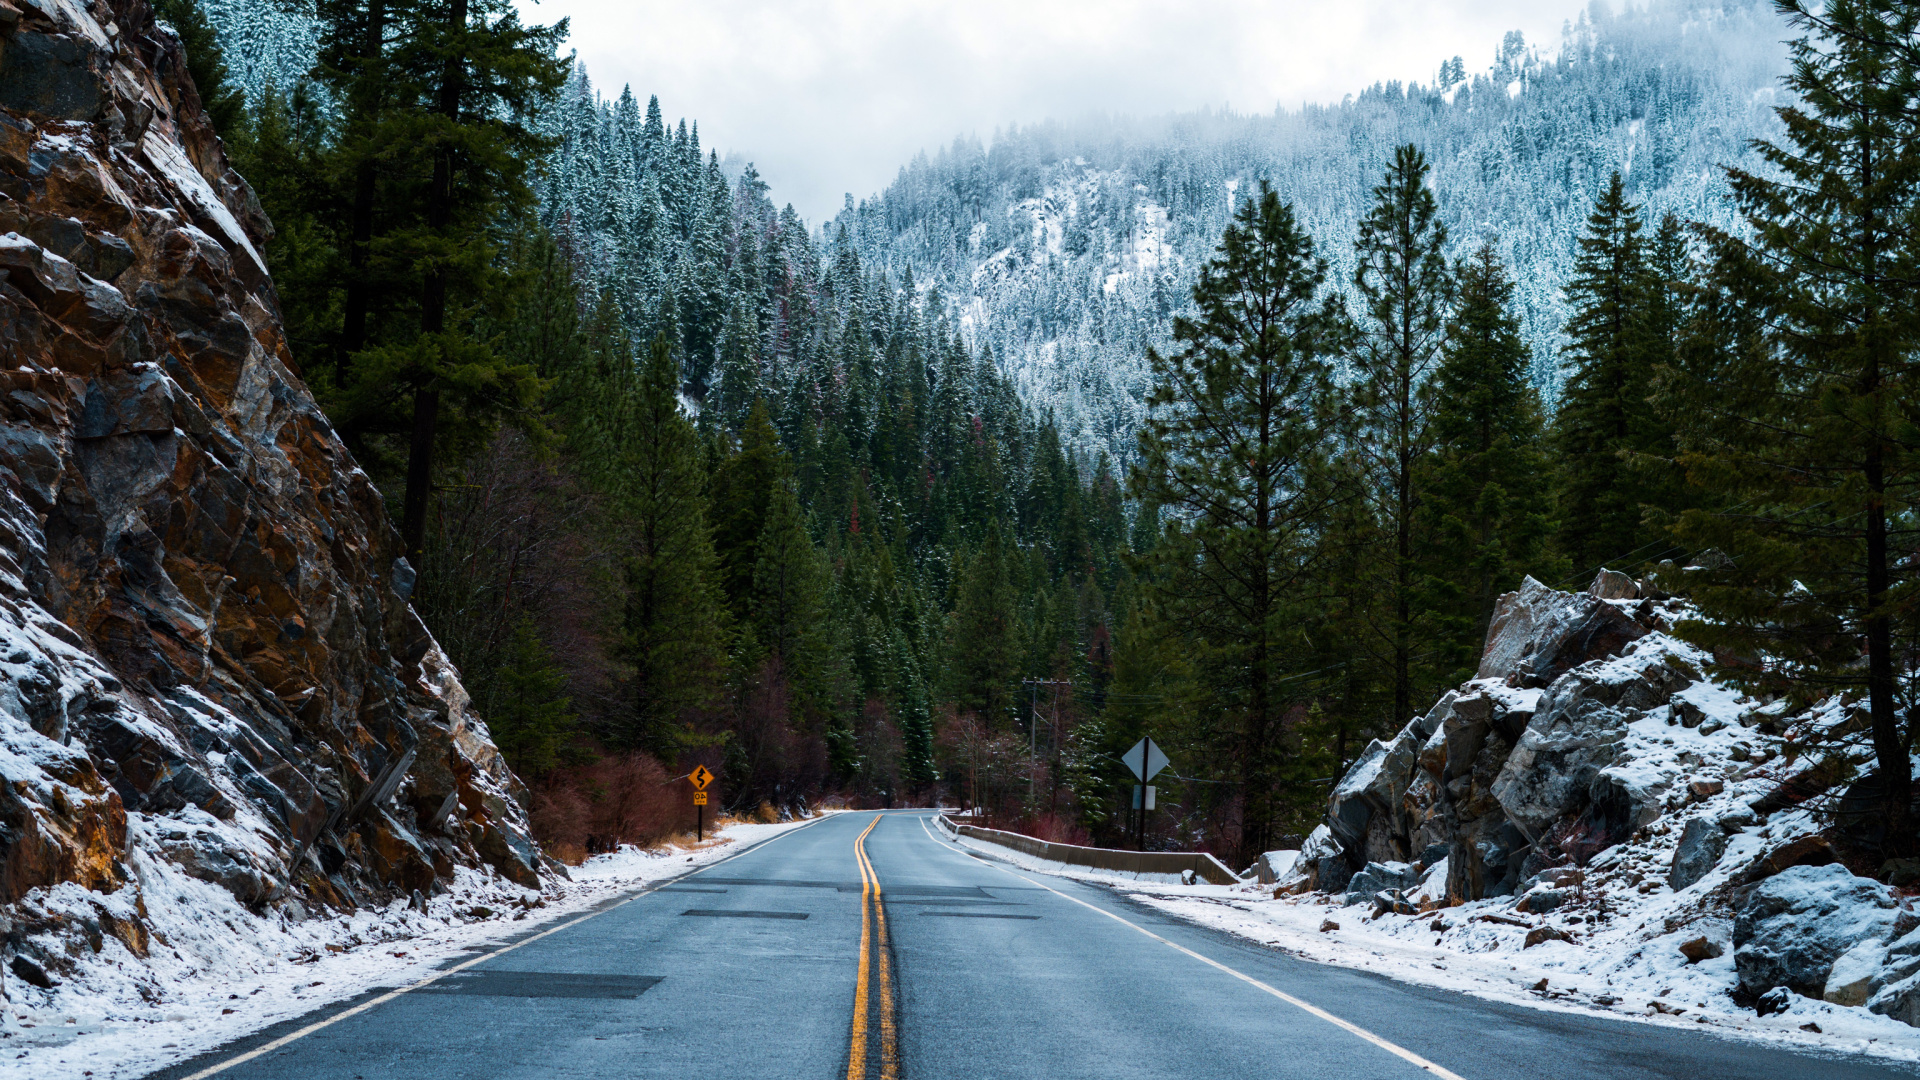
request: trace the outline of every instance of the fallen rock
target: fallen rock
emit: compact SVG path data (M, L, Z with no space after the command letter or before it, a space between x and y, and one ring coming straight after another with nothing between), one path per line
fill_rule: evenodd
M1388 889L1376 893L1373 898L1373 917L1377 918L1385 914L1414 915L1419 914L1419 909L1407 899L1400 890Z
M1756 1003L1756 1012L1763 1017L1786 1011L1791 1008L1798 996L1785 986L1778 986L1759 996Z
M25 956L15 955L8 966L14 975L29 984L42 989L51 989L59 985L40 964Z
M1775 875L1795 866L1823 866L1838 862L1839 858L1830 841L1817 834L1799 837L1770 849L1754 859L1735 878L1737 884L1746 885Z
M1532 914L1544 914L1558 909L1568 898L1567 891L1551 888L1537 888L1524 895L1516 905L1516 911Z
M1300 850L1281 850L1263 853L1255 862L1253 869L1257 881L1262 884L1274 884L1292 872L1301 855Z
M1567 932L1551 926L1541 926L1530 930L1524 940L1523 948L1530 948L1548 941L1574 942L1575 938Z
M1883 864L1878 875L1880 879L1895 887L1902 887L1920 880L1920 859L1912 858L1889 859Z
M1688 789L1691 795L1697 800L1704 800L1722 792L1725 786L1722 780L1711 778L1697 778L1689 781Z
M1700 936L1681 943L1678 947L1681 954L1686 957L1689 963L1697 963L1724 955L1724 946L1719 942L1705 936Z
M1668 886L1677 892L1690 887L1706 876L1718 863L1724 854L1727 843L1727 834L1718 823L1695 817L1687 823L1676 849L1668 877Z
M1415 888L1420 884L1420 871L1413 864L1397 862L1371 862L1361 871L1353 875L1347 885L1346 903L1350 905L1366 902L1380 892L1389 890L1400 892Z
M1752 886L1737 911L1733 935L1736 974L1742 991L1760 995L1781 986L1809 997L1820 998L1837 959L1864 940L1887 937L1896 923L1897 902L1887 887L1870 879L1856 877L1839 865L1793 866Z
M1626 574L1602 568L1587 590L1589 594L1601 600L1629 600L1638 599L1639 589L1635 581Z
M1330 919L1324 920L1320 926L1320 932L1325 933L1339 930L1341 928L1339 923Z

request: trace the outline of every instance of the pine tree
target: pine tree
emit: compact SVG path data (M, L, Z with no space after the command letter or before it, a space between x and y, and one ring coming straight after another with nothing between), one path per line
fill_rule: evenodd
M1716 336L1724 346L1711 360L1673 371L1665 405L1682 427L1680 459L1693 485L1737 502L1720 509L1695 508L1680 515L1679 537L1723 556L1688 574L1687 588L1710 620L1682 628L1686 635L1731 657L1765 655L1763 664L1730 663L1723 674L1739 684L1806 704L1836 692L1865 701L1882 798L1882 847L1886 855L1909 854L1918 846L1910 810L1912 742L1910 647L1905 644L1920 605L1913 562L1920 474L1920 275L1920 247L1910 226L1920 170L1915 108L1920 78L1912 43L1920 27L1920 9L1886 0L1835 0L1820 7L1785 0L1778 6L1800 32L1786 85L1795 103L1778 109L1786 134L1760 147L1769 172L1727 171L1751 236L1709 232L1714 260L1711 284L1721 303L1760 317L1748 334Z
M562 88L568 63L555 52L568 31L565 20L548 27L524 26L510 0L420 0L399 30L402 43L387 58L414 96L389 134L415 148L432 165L416 224L390 238L417 274L418 333L380 347L374 355L356 360L356 392L365 405L393 394L408 397L406 483L400 527L409 552L418 552L424 540L443 396L451 399L469 420L527 407L538 389L525 365L494 353L492 342L473 333L470 321L490 292L497 274L492 230L502 218L530 212L534 201L527 173L552 144L528 120Z
M1638 208L1627 201L1622 177L1617 172L1594 206L1566 294L1573 311L1565 327L1570 342L1563 354L1574 368L1563 389L1554 429L1558 461L1557 508L1560 546L1576 575L1590 575L1606 564L1625 570L1661 553L1660 535L1642 524L1647 493L1626 459L1634 453L1671 454L1671 436L1649 403L1655 365L1661 361L1660 342L1647 318L1653 288Z
M947 633L948 698L962 711L974 713L988 726L1003 727L1010 721L1015 687L1020 676L1014 591L999 523L988 519L979 548L959 562L954 575L954 600Z
M725 603L716 581L716 562L706 518L698 434L679 408L678 368L665 336L655 338L636 377L618 372L611 379L603 412L585 435L602 484L613 493L613 515L626 543L623 655L630 669L630 706L613 736L619 744L645 747L671 759L691 718L716 704L723 676Z
M711 504L723 591L736 618L748 619L754 578L759 560L759 542L770 513L770 503L777 490L785 489L793 474L792 463L772 425L764 399L755 401L740 438L738 449L723 462L713 478Z
M493 740L516 773L523 778L539 778L560 764L564 750L576 733L576 719L571 700L565 692L566 680L528 618L523 617L515 626L504 662L492 678L490 699L478 703Z
M1421 486L1425 495L1416 520L1426 543L1422 561L1424 602L1434 610L1439 630L1432 640L1446 683L1472 677L1496 596L1517 586L1524 573L1554 579L1545 558L1551 527L1549 495L1539 481L1547 469L1540 403L1527 377L1530 354L1511 309L1514 287L1490 240L1456 267L1457 303L1449 328L1446 352L1436 379L1433 419L1434 455L1422 465Z
M1416 696L1425 699L1435 680L1431 669L1415 672L1414 653L1429 629L1426 614L1416 608L1417 571L1414 521L1421 504L1421 467L1432 448L1433 374L1440 362L1453 286L1445 253L1447 229L1438 219L1438 203L1427 184L1430 168L1418 147L1399 146L1381 184L1374 188L1374 206L1361 222L1355 251L1360 263L1355 282L1367 312L1353 357L1358 380L1354 396L1359 452L1380 531L1377 555L1380 611L1371 621L1392 676L1394 723L1402 723L1412 715Z
M804 514L790 480L782 476L772 486L768 494L766 515L756 543L748 612L759 646L779 659L790 683L798 690L804 706L818 717L830 707L828 692L829 666L826 611L828 573L806 529Z
M1310 239L1272 188L1242 203L1192 294L1197 315L1174 320L1175 354L1148 353L1155 376L1133 481L1135 496L1171 512L1152 564L1168 618L1200 652L1222 658L1212 672L1223 725L1215 750L1231 759L1246 807L1240 842L1241 853L1263 851L1285 796L1278 790L1286 769L1281 717L1289 703L1277 680L1287 655L1287 615L1295 609L1296 587L1308 569L1314 531L1339 494L1328 489L1325 468L1330 357L1346 345L1349 327L1336 298L1322 294L1327 272Z

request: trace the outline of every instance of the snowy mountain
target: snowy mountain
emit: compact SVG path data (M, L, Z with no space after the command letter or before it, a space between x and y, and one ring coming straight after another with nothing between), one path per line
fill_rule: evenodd
M1671 1L1616 14L1597 4L1550 51L1528 46L1513 32L1476 74L1460 59L1446 61L1431 84L1378 84L1337 104L1262 115L1203 113L1146 118L1102 117L999 132L988 144L962 139L935 155L915 158L886 191L846 209L822 231L823 242L845 232L866 265L938 290L958 305L971 344L990 346L1032 405L1054 411L1065 436L1128 456L1147 378L1145 348L1163 340L1238 199L1265 179L1293 204L1340 282L1352 280L1355 227L1393 147L1411 141L1435 163L1435 189L1457 253L1493 236L1519 283L1516 301L1534 356L1534 378L1551 402L1558 385L1562 292L1592 200L1617 169L1652 223L1664 214L1732 226L1720 164L1754 162L1746 143L1775 131L1776 82L1784 67L1783 25L1765 4Z

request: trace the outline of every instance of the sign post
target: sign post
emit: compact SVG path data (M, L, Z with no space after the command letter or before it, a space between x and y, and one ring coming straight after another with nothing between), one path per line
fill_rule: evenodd
M1137 849L1144 851L1144 829L1147 811L1153 809L1155 789L1146 782L1169 764L1169 760L1160 748L1149 736L1142 739L1123 755L1121 759L1142 783L1135 785L1133 805L1138 814L1137 823Z
M708 802L708 794L706 790L714 775L704 766L696 766L688 777L694 788L694 796L693 800L697 813L696 841L701 842L704 837L704 809Z

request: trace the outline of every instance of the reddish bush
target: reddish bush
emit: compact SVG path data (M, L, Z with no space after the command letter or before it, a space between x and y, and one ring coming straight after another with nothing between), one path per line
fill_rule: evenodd
M586 766L558 769L547 776L535 798L533 824L537 838L553 852L574 846L588 853L611 851L623 844L649 846L694 826L694 814L684 783L670 782L666 769L650 755L635 753L604 757Z
M1043 812L1029 821L1020 831L1043 841L1080 846L1091 846L1092 840L1090 832L1071 815L1047 813Z

